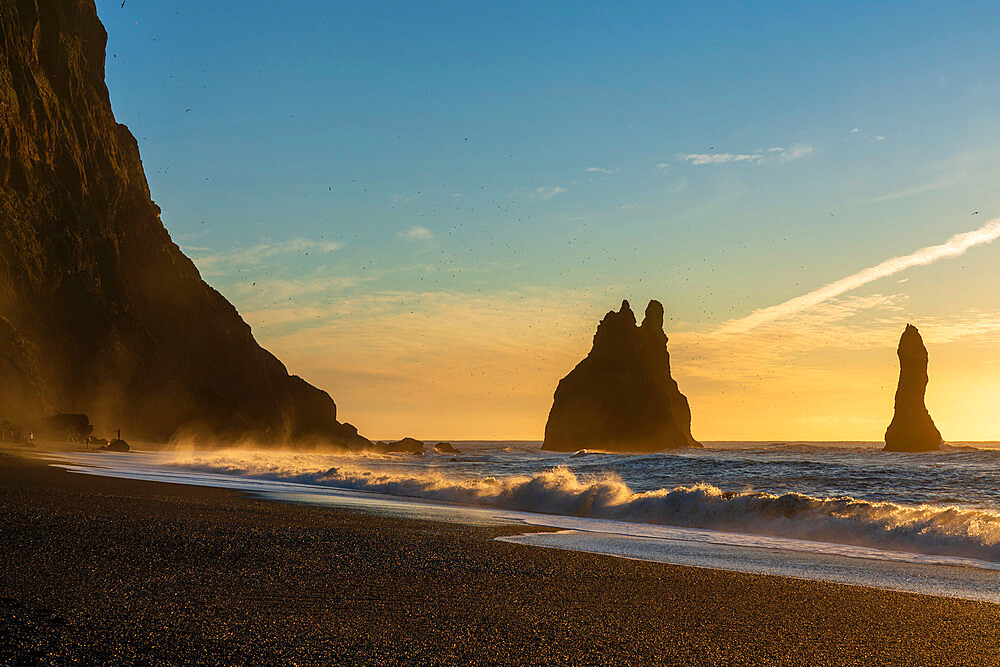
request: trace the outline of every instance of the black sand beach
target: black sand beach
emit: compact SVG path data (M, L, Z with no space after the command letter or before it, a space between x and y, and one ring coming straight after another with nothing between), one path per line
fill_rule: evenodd
M632 561L496 542L494 535L524 531L523 527L486 528L386 518L327 508L271 503L229 491L70 474L8 453L0 456L0 664L398 664L540 663L561 664L1000 664L1000 606L813 582Z

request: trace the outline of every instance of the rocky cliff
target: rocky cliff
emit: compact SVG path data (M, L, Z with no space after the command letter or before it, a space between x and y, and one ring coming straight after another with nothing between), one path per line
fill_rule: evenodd
M925 406L925 393L928 382L928 354L918 330L908 323L901 337L897 351L900 364L900 373L895 398L894 416L885 434L885 451L927 451L939 449L942 443L942 437Z
M622 302L621 310L608 312L598 326L591 352L558 384L545 430L544 449L559 451L586 449L626 452L646 452L685 447L699 447L690 432L691 416L688 402L671 376L667 339L663 329L663 306L655 299L647 306L643 322L639 327L627 301Z
M289 374L279 360L260 347L233 306L202 280L195 266L170 239L150 195L135 139L126 127L115 122L104 80L106 34L91 0L0 0L0 371L0 417L25 422L51 412L84 412L105 428L120 427L132 437L165 440L181 432L208 434L221 440L245 436L270 442L364 443L351 426L338 423L335 403L326 393Z

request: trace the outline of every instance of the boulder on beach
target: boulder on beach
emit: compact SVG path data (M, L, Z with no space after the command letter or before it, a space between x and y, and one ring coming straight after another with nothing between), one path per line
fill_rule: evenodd
M122 439L116 439L99 449L104 451L121 452L130 452L131 450L130 445Z
M925 405L925 394L928 381L928 354L917 328L908 323L897 348L900 366L900 373L896 392L893 418L885 434L885 451L917 452L939 450L943 440Z
M398 441L388 443L382 442L375 443L375 450L385 453L402 453L420 455L424 455L424 443L411 437L406 437Z
M627 301L623 301L620 311L609 311L598 326L590 353L558 385L545 429L544 450L575 452L582 449L619 452L646 452L701 446L690 434L691 415L688 403L671 374L666 335L663 330L663 306L654 300L648 304L642 324L637 327L635 316Z
M439 442L434 445L435 451L439 453L446 454L461 454L462 452L458 449L454 447L451 443L445 442Z
M37 429L43 436L51 439L72 442L85 442L92 432L94 428L86 414L56 414L42 420Z

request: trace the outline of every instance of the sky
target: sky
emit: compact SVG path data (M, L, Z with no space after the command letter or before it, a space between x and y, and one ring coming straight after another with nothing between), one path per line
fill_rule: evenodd
M341 416L371 438L541 439L555 384L588 352L597 321L627 298L638 312L653 298L663 301L674 377L692 405L694 437L703 440L880 440L890 419L898 366L894 350L907 321L919 327L931 356L927 405L946 440L1000 440L1000 227L1000 100L1000 10L989 3L846 3L366 2L97 2L108 33L107 81L116 117L136 135L154 200L173 239L288 368L334 396Z

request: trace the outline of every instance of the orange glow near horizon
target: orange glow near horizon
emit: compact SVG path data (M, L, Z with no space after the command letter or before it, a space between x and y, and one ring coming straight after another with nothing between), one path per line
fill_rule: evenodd
M594 329L602 314L590 299L586 314L570 319L541 300L523 300L490 307L462 298L434 298L419 312L366 317L262 340L293 371L330 392L338 404L340 419L353 423L369 438L541 440L556 384L588 353ZM850 321L865 309L887 306L884 296L838 300L826 309L803 314L794 323L782 322L738 335L709 330L669 332L673 375L692 406L692 431L697 440L785 440L880 441L891 418L898 367L895 348L906 318ZM930 353L930 379L926 404L946 440L996 440L1000 431L1000 421L992 402L1000 391L1000 357L991 334L979 335L976 322L930 321L921 330Z

